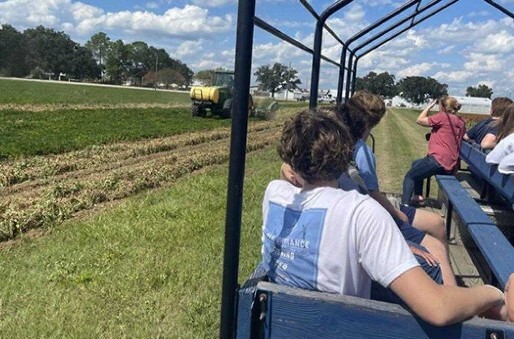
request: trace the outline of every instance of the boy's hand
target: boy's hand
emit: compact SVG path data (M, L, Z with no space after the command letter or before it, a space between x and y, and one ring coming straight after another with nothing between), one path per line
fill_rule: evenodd
M401 220L406 223L410 223L409 222L407 215L401 211L397 209L396 211L397 213L397 218Z
M421 257L431 266L435 266L439 265L439 262L436 257L435 257L430 253L414 246L410 245L409 246L409 247L414 255L417 255Z

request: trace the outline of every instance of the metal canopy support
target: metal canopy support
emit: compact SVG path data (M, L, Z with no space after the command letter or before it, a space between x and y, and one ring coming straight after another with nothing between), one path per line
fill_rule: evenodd
M306 46L297 40L289 36L267 23L261 19L255 16L254 21L255 25L260 28L291 44L296 47L303 50L308 53L312 54L314 53L312 49ZM321 56L322 59L336 66L341 67L341 66L338 62L331 59L322 55Z
M455 0L451 1L430 13L422 18L415 20L415 17L434 5L434 4L440 2L436 0L419 9L419 3L414 13L408 17L413 19L408 28L404 29L397 33L396 33L389 38L376 45L357 57L352 66L351 60L348 60L348 67L342 68L342 73L347 70L348 79L351 73L351 91L352 95L355 91L357 67L358 60L365 55L378 48L415 26L443 10L458 2L460 0ZM355 55L357 51L366 46L378 38L389 32L400 25L394 25L378 34L374 37L367 40L367 42L361 44L353 50L353 54ZM493 0L484 0L484 1L502 12L506 15L514 19L514 13L513 13L497 3ZM338 96L341 91L338 86ZM350 44L346 41L346 48ZM342 83L341 73L339 81ZM345 63L346 59L340 62ZM349 95L349 91L344 94ZM403 23L407 21L401 20ZM348 89L348 83L347 85L347 91Z
M358 33L347 40L341 54L341 64L346 64L346 55L350 44L353 42L389 20L400 14L404 11L415 5L422 0L411 0L395 10L391 12L366 28L362 30ZM348 100L348 95L350 87L352 62L349 57L348 66L348 72L346 75L346 87L345 100ZM342 101L342 93L344 77L344 68L340 74L338 84L338 92L336 101L339 103Z
M412 19L411 23L408 28L409 29L413 27L423 21L423 20L414 21L416 16L423 13L437 4L443 0L435 0L420 9L418 4L415 12L393 24L383 30L359 45L353 49L349 58L349 62L351 63L354 55L361 49L386 34L408 21ZM352 67L348 68L348 72L352 74L352 78L350 82L351 86L351 90L349 92L345 92L345 98L351 94L352 96L355 91L355 86L357 70L357 66L358 60L362 56L356 57ZM458 1L457 0L450 3L440 7L440 9L435 11L436 13L446 8L450 5Z
M354 1L352 0L339 0L324 11L321 15L317 22L316 27L314 39L312 68L311 71L311 82L310 95L309 108L312 109L317 106L317 97L319 86L319 78L320 68L321 54L322 40L323 28L326 21L330 16L346 6L347 5ZM345 65L342 62L341 65Z
M236 294L238 286L238 276L243 187L244 183L245 160L247 136L249 91L251 76L251 68L253 45L255 6L256 0L240 0L238 6L235 66L235 89L232 113L231 138L227 198L223 273L220 324L220 338L233 338L236 330Z

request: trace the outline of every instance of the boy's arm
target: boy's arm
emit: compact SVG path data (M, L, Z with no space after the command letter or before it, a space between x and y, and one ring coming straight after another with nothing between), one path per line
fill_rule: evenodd
M384 194L377 190L371 190L373 191L369 191L369 195L375 200L383 207L384 207L393 218L400 219L405 222L408 222L408 217L402 212L394 206Z
M444 326L456 323L467 319L500 305L504 299L504 295L500 290L489 285L464 288L453 286L439 285L432 281L420 267L415 267L403 273L392 282L389 287L411 308L413 312L429 323L436 326ZM501 308L505 308L504 304Z
M482 149L491 149L495 147L496 145L496 137L494 134L490 133L488 133L483 139L480 145Z

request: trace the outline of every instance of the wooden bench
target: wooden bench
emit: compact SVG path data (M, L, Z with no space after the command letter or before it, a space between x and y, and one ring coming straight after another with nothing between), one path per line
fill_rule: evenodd
M477 246L493 276L491 283L503 288L508 280L511 273L514 273L514 248L510 243L477 203L454 176L444 175L437 175L436 179L442 192L447 199L446 227L449 235L453 211L455 211Z
M498 193L505 201L510 208L514 210L514 175L507 175L499 173L497 169L497 165L493 165L489 164L485 161L486 155L476 143L463 142L461 144L460 155L461 159L467 163L472 172L476 174Z

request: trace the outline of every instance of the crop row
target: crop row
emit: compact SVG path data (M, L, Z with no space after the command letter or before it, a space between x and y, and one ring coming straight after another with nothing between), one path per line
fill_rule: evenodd
M162 138L131 142L127 142L98 146L93 146L77 151L54 155L29 157L17 160L0 162L0 189L36 179L44 180L56 176L78 171L94 171L111 169L121 166L127 159L136 159L142 156L161 153L176 149L180 147L205 143L228 138L230 134L230 128L219 128L214 130L189 133ZM256 122L250 126L249 133L269 128L278 124L277 122Z
M223 163L228 161L229 129L223 128L205 132L197 132L166 138L137 142L129 142L89 148L84 150L58 155L42 157L35 157L3 164L0 173L4 187L0 189L0 240L6 240L25 230L41 227L45 227L69 218L76 212L86 210L105 202L118 200L148 189L164 186L187 174L211 165ZM260 122L250 126L247 152L257 150L276 143L280 130L278 122Z

